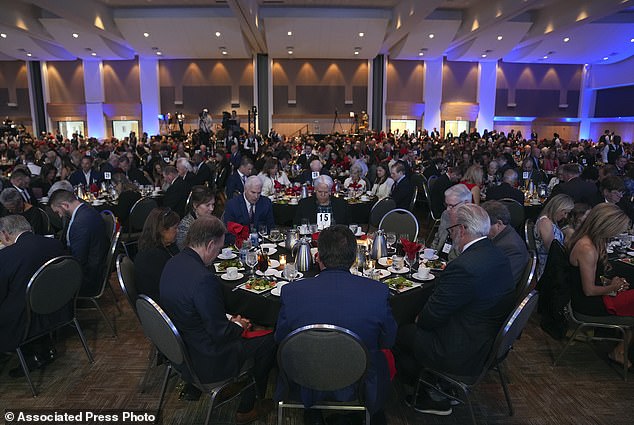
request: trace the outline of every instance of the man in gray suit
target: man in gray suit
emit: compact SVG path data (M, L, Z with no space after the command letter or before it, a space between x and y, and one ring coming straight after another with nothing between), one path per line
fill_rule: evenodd
M492 201L483 202L482 206L489 215L491 226L488 236L496 247L503 251L510 261L513 274L514 281L519 282L529 258L529 254L525 243L512 226L510 225L511 217L509 210L505 205L498 201Z

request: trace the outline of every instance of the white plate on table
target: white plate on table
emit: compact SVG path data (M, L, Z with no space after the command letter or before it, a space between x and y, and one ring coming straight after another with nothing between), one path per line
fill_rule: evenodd
M272 259L269 258L269 267L274 269L279 267L280 266L280 262L278 260Z
M243 278L245 276L241 273L237 273L237 274L234 278L230 278L227 273L225 273L221 275L221 277L223 280L232 281L239 280Z
M275 243L263 243L260 245L262 248L266 248L275 250L277 246L276 245Z
M214 263L214 267L216 271L216 273L226 273L226 270L222 270L219 268L221 263ZM243 271L245 270L244 266L240 266L239 268L238 266L238 271Z
M282 248L286 249L286 242L284 241L282 242L280 242L276 245Z
M272 285L271 286L261 290L258 290L246 287L249 283L248 281L241 284L236 287L237 288L250 292L257 294L261 294L271 290L275 288L277 284L277 282L270 282Z
M229 256L224 256L222 253L216 257L219 259L224 260L228 260L233 259L237 257L237 254L233 253L230 253Z
M271 248L265 247L267 250L267 254L270 256L275 254L276 252L277 254L277 249L275 248Z
M627 255L632 256L634 256L634 251L629 251L628 250Z
M380 274L380 279L382 279L391 275L391 273L389 270L383 269L375 269L375 272L379 272Z
M279 297L280 295L281 297L281 288L285 285L289 283L290 282L282 281L278 281L277 284L277 286L271 290L271 295Z
M405 274L409 272L410 270L409 268L405 266L399 270L396 270L391 266L387 268L388 271L395 274Z
M275 276L281 279L286 279L286 278L283 274L283 270L276 270L275 272ZM303 273L301 272L297 272L295 279L296 280L303 278Z
M422 281L430 281L434 279L435 279L435 275L431 274L431 273L425 278L421 277L418 273L414 273L412 276L414 279Z
M279 271L274 268L270 268L263 272L259 270L258 269L255 273L260 276L272 276L279 277L278 275Z
M383 258L379 258L378 263L379 264L384 267L388 267L391 266L391 257L381 257ZM388 261L389 259L389 263Z
M439 256L435 254L432 258L428 259L423 256L425 255L421 253L419 256L420 259L426 261L430 261L428 260L434 261L439 259Z

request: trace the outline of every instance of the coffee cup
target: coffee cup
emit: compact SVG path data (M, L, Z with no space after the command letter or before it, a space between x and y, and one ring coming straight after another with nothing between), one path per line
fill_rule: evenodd
M425 259L430 260L434 257L435 253L434 249L429 248L425 248L423 251L423 255Z
M226 258L230 257L232 253L232 252L231 248L223 248L222 251L222 256Z
M237 277L238 275L238 268L236 267L229 267L226 269L226 273L229 278L233 279Z
M423 265L421 265L418 270L418 277L425 279L429 278L430 272L430 268L426 267Z
M404 257L395 255L393 256L392 257L392 268L396 271L400 271L403 267L404 261Z
M354 235L356 235L358 230L358 225L354 224L350 224L352 225L349 225L349 229L351 230Z

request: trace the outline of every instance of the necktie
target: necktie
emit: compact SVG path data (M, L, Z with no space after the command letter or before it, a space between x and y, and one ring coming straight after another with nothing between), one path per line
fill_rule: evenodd
M249 216L250 222L253 222L254 216L254 204L250 204L249 212Z
M243 175L242 177L242 181L243 185L244 186L246 182L246 176Z
M25 202L30 203L30 199L29 195L27 191L23 189L21 189L20 192Z

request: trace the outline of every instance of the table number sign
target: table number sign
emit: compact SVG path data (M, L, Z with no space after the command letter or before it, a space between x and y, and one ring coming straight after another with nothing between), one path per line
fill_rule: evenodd
M109 172L104 172L104 179L107 180L111 180L111 173Z
M317 171L313 171L311 174L313 180L319 177L320 175L321 174Z
M322 230L331 226L332 222L332 214L330 213L317 213L317 226L318 230Z

